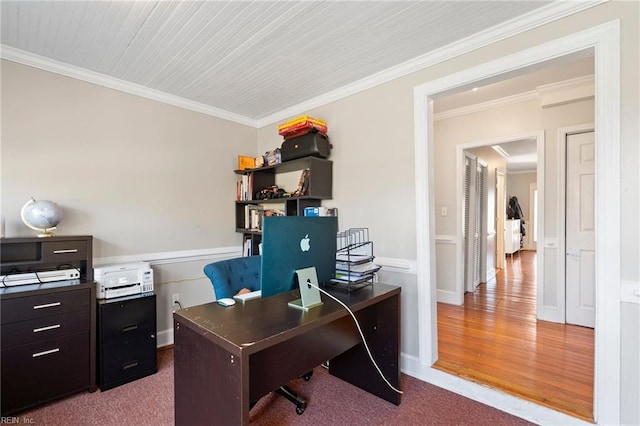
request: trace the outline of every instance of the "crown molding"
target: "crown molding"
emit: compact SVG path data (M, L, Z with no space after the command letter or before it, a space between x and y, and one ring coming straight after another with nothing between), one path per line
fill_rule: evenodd
M514 170L510 170L508 168L506 174L509 175L526 174L537 173L537 168L532 168L530 169Z
M541 108L548 108L561 105L584 100L594 99L595 95L595 82L594 75L589 75L583 77L537 87L539 93Z
M547 6L481 32L405 62L393 67L327 93L261 118L256 121L259 128L284 120L292 116L327 104L426 68L472 51L510 37L544 25L609 1L610 0L589 0L587 1L555 2Z
M0 58L79 80L138 96L222 119L257 128L256 120L224 110L149 88L144 86L119 79L86 69L11 47L0 43Z
M470 105L438 113L433 116L434 121L442 120L488 110L496 108L533 100L537 100L539 97L537 90L530 91L489 101Z
M537 86L536 88L538 92L543 92L560 91L573 89L573 88L587 84L594 84L595 78L594 74L584 76L575 78L543 85Z

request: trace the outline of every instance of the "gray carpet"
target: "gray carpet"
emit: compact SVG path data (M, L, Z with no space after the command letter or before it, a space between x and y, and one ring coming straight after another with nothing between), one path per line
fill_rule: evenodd
M290 386L308 399L308 407L302 416L297 415L293 405L281 396L270 394L262 398L251 410L251 423L257 425L429 425L530 425L526 421L482 404L405 375L401 376L401 387L404 392L401 405L396 406L329 375L325 369L318 367L309 383L301 379L290 382ZM78 394L17 415L23 422L38 425L174 425L173 349L165 349L158 352L158 373L104 392Z

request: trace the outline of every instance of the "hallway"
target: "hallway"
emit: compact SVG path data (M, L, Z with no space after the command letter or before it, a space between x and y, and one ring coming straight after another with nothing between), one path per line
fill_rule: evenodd
M498 272L495 280L479 285L473 293L466 293L463 307L438 303L438 334L439 358L434 368L495 388L542 405L588 421L593 421L594 329L536 320L536 290L535 285L536 251L520 251L515 256L507 258L507 268Z

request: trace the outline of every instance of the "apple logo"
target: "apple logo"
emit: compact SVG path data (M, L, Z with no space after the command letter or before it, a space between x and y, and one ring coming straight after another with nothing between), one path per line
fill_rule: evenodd
M306 252L310 250L310 239L308 235L308 233L300 242L300 247L303 252Z

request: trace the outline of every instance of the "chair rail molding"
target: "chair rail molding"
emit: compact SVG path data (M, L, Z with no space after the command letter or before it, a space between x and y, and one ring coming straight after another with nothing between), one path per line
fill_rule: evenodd
M93 258L94 266L100 266L112 264L139 262L149 262L151 266L157 265L178 263L212 259L215 260L220 260L233 257L238 257L242 255L242 251L241 247L226 247L190 250L141 254Z

